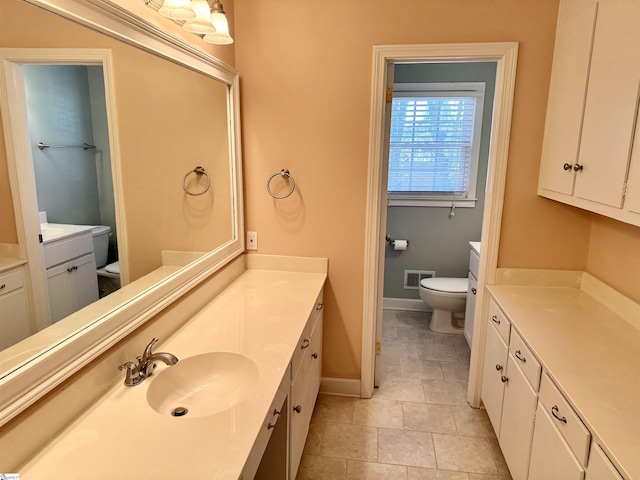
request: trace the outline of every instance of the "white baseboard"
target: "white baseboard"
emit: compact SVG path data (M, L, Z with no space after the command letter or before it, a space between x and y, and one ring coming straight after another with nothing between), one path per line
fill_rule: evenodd
M383 298L383 309L403 310L416 311L432 311L421 299L413 299L391 298Z
M325 394L360 398L361 392L360 380L354 379L347 379L327 377L322 377L320 388L320 392Z

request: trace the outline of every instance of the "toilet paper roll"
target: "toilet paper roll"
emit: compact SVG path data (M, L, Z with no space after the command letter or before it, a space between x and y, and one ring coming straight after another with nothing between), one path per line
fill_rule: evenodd
M395 240L394 243L394 250L398 251L402 251L406 250L408 245L408 241L406 240Z

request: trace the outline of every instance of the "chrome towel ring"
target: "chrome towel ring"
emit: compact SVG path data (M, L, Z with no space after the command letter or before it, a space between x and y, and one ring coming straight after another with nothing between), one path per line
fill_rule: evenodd
M267 191L273 198L278 199L284 199L290 196L294 192L295 188L295 181L287 169L283 169L280 171L275 173L270 176L267 182ZM286 177L291 181L291 187L289 191L285 194L281 196L278 196L273 193L270 187L270 184L274 177L279 176Z
M202 166L196 166L194 169L186 173L183 178L182 183L182 187L185 192L189 195L194 196L199 196L205 194L209 189L211 185L211 181L209 175ZM201 192L196 193L189 191L186 185L186 179L192 174L196 174L198 177L202 175L206 176L207 183L206 188Z

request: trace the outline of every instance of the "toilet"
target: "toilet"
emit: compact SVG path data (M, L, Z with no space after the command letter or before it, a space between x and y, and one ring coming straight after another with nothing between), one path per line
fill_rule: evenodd
M440 333L455 334L463 334L465 328L458 326L457 318L464 318L468 285L468 278L457 278L433 277L420 280L419 291L420 297L427 305L433 309L433 312L429 326L432 331Z
M100 298L105 296L120 288L120 279L119 262L117 261L107 265L109 238L111 234L111 229L109 226L100 225L92 227L95 260L96 262Z

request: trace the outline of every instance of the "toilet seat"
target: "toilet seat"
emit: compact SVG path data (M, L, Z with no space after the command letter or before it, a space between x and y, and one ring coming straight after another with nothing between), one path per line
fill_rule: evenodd
M420 287L425 289L443 293L466 294L468 290L468 278L461 278L434 277L430 278L425 278L420 281Z
M97 275L99 276L111 278L118 278L119 280L120 275L119 262L117 261L97 269Z

